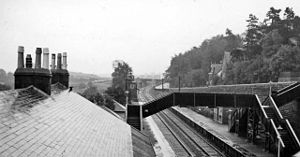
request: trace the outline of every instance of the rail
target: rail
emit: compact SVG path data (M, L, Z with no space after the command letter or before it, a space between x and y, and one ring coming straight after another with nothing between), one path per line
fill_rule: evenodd
M269 97L270 101L271 99L272 105L275 109L276 111L276 115L278 115L280 119L283 119L283 117L278 108L272 96L270 94Z
M264 109L263 108L263 107L258 97L259 96L255 94L256 101L258 102L258 105L262 112L265 118L267 118L268 117Z
M294 83L281 89L277 91L277 93L281 93L291 89L292 88L299 85L299 82L294 82Z
M273 119L270 119L271 125L274 131L275 131L276 137L276 139L277 137L282 147L285 148L285 144L284 144L282 139L280 135L274 122Z
M288 130L292 135L294 138L293 138L295 141L299 150L300 147L300 143L299 140L292 127L290 123L287 119L285 119L288 129Z
M279 91L278 92L277 96L279 96L289 92L296 88L300 86L300 85L297 81L296 83L286 87L286 88L283 89Z
M285 125L287 130L289 134L292 138L292 139L296 145L297 148L300 149L300 144L299 140L294 131L291 125L288 120L289 119L284 119L277 106L273 98L272 97L271 95L270 97L270 101L271 99L272 104L280 118L280 122L284 124Z
M185 126L184 128L178 124L183 122L184 121L180 122L178 121L180 118L175 115L171 110L169 114L166 113L166 111L161 111L163 112L159 112L165 117L177 127L181 132L187 135L188 140L195 144L199 149L203 151L203 153L207 155L208 156L213 156L217 155L220 156L225 156L224 154L209 142L201 135L196 131L194 129L190 129L190 126ZM171 117L170 114L170 113L174 115L176 117ZM209 145L210 150L207 149L207 145L208 147ZM197 142L196 138L200 139ZM189 124L184 124L187 125ZM206 146L204 146L205 144ZM176 120L177 119L177 122ZM193 136L194 135L196 136Z
M160 120L166 127L170 132L173 136L179 143L189 156L194 157L192 156L196 156L194 154L189 148L181 139L170 126L161 116L157 114L157 116Z

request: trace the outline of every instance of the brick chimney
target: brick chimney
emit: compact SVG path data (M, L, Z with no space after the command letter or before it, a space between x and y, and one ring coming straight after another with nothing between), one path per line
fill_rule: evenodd
M18 49L18 67L16 68L24 68L24 47L23 46L19 46Z
M26 68L32 68L32 59L30 54L27 54L26 59Z
M63 57L63 66L62 63L62 55L61 53L58 53L57 58L57 64L56 69L51 68L52 76L52 84L58 83L58 82L62 84L63 85L68 88L69 86L69 73L67 69L66 68L67 62L66 57L67 57L66 53L62 54L65 55ZM54 62L55 64L55 61Z
M67 69L67 52L63 52L63 60L62 69L68 70Z
M54 70L56 68L55 63L55 59L56 55L54 54L52 54L51 63L52 63L51 66L51 70Z
M24 63L23 59L24 53L24 47L20 46L19 45L18 52L18 67L16 70L14 74L15 78L15 89L24 88L25 88L32 85L50 95L51 93L51 74L49 70L50 69L41 68L41 57L42 49L37 47L36 52L36 60L35 67L33 70L32 65L32 59L30 54L27 54L26 59L26 66L24 69Z
M49 69L49 49L47 48L43 48L43 68L45 69Z
M36 69L40 69L41 67L41 59L42 49L40 48L36 48L36 54L35 67Z
M62 54L60 53L58 53L57 58L57 68L58 70L62 69Z

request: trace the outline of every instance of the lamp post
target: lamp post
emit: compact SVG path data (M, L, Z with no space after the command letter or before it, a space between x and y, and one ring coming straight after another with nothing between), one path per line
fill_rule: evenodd
M180 87L181 89L180 85L181 87L180 79L180 75L178 76L178 80L179 84L178 82L178 89L180 93Z
M280 135L277 136L278 142L278 148L277 153L277 157L280 157L281 146L280 141L281 138L278 136ZM277 129L279 131L283 129L280 125L279 125Z
M162 76L162 90L164 90L164 80L167 74L165 73L163 73Z
M125 84L125 90L126 100L126 104L130 103L130 100L132 99L129 98L130 94L130 86L133 80L134 80L134 75L133 77L132 72L129 72L126 77Z
M126 117L125 121L127 121L128 111L129 97L129 84L131 80L132 76L132 74L133 73L129 72L126 77L125 80L125 98L126 96L125 105L126 110L125 117Z

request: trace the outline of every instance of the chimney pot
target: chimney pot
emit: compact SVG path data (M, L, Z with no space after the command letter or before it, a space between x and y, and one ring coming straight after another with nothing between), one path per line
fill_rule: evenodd
M62 64L63 67L62 68L66 70L67 70L67 52L63 52L63 66Z
M51 69L55 69L55 61L56 55L54 54L52 54L52 59L51 63L52 61Z
M24 68L24 47L23 46L19 46L18 49L18 68Z
M26 68L32 68L32 59L30 54L27 54L26 59Z
M42 49L40 48L36 48L36 54L35 67L36 69L40 69L41 67L41 57Z
M47 48L43 48L43 68L48 69L49 69L49 49Z
M60 53L58 53L57 58L57 69L62 69L62 54Z

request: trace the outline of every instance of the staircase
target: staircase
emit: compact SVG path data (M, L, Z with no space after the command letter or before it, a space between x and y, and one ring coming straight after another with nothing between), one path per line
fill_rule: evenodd
M141 122L139 117L128 117L127 119L127 123L138 130L141 130Z
M272 120L273 123L274 121L274 125L270 124L271 128L275 134L273 134L274 139L276 139L279 137L283 144L282 147L282 152L280 152L286 156L290 156L294 154L300 150L300 144L297 137L288 121L288 120L283 118L272 97L270 95L268 98L261 107L261 108L265 114L267 119Z
M277 116L276 118L275 112L273 108L269 106L263 106L263 108L267 116L266 118L273 119L276 125L277 120L276 122Z
M130 125L138 130L140 130L141 132L142 127L142 123L141 118L142 120L141 110L141 106L136 104L128 104L127 107L127 115L126 122Z

